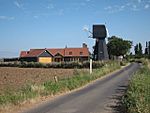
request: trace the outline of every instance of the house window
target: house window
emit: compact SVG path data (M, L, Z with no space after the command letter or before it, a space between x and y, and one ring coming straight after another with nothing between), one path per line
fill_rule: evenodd
M83 52L80 52L80 55L83 55Z
M72 52L69 52L69 55L72 55Z

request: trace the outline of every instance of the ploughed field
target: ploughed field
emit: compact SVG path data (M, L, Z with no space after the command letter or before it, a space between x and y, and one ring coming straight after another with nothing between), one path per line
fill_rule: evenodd
M48 69L42 68L24 68L8 67L0 67L0 94L1 94L7 91L16 91L23 87L28 86L26 85L37 84L41 84L49 80L54 80L54 76L56 76L59 78L57 79L69 77L75 75L75 73L78 71L74 69L54 69L46 68ZM77 70L80 71L82 70Z

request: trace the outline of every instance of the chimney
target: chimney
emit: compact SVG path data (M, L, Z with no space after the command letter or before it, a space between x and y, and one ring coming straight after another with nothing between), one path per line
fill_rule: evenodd
M83 43L82 46L83 48L87 48L87 44L85 43Z

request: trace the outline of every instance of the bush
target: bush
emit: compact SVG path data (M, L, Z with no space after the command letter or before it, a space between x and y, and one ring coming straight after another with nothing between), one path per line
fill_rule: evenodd
M81 62L75 61L71 62L54 62L45 64L37 62L0 62L0 67L14 67L29 68L89 68L90 62L88 61ZM99 68L103 66L104 66L105 62L106 63L108 62L97 61L93 61L93 68Z
M0 67L19 67L20 66L20 62L0 62Z
M60 91L60 87L59 83L57 83L50 81L48 81L44 83L44 87L48 95L49 94L55 94L59 92Z
M145 66L136 73L130 83L126 94L123 98L122 100L124 105L128 111L130 113L150 113L150 69L146 66Z
M45 64L37 62L21 62L20 66L18 67L27 68L42 68L46 67Z
M2 95L0 95L0 105L5 105L10 103L16 105L23 101L28 99L35 98L37 95L37 93L32 90L31 87L32 86L27 85L27 86L21 89L20 91L16 92L11 92L8 90Z

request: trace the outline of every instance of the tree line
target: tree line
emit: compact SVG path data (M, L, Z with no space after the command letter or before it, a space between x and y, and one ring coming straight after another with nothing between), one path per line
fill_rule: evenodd
M111 36L113 37L110 37L109 36L107 45L109 57L112 59L112 58L121 56L125 57L128 56L136 58L141 58L143 57L150 58L150 40L148 43L147 41L144 49L144 53L143 51L143 48L141 43L137 43L134 47L134 51L135 53L133 56L132 52L130 52L131 47L132 49L133 43L133 42L129 40L125 40L122 38L115 36Z
M150 41L146 42L145 48L143 48L141 43L137 43L134 48L135 53L135 57L138 58L147 57L145 58L150 58ZM144 49L144 53L143 51Z

